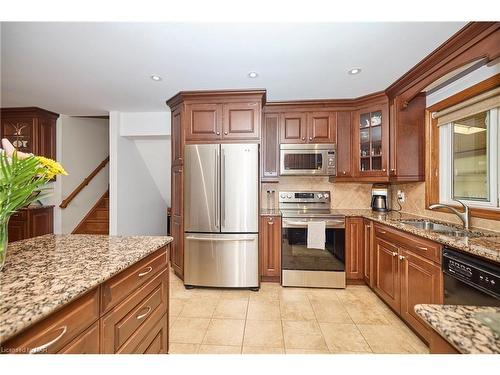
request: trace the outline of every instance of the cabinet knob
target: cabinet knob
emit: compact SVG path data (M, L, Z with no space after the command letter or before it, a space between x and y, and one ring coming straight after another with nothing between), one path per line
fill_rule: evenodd
M216 135L220 135L220 132L218 131L217 130Z
M228 132L224 132L225 135L228 135Z
M381 170L384 172L386 172L386 169L384 168Z
M392 252L392 256L394 257L398 255L398 253L396 252Z
M302 137L302 140L305 140L305 137Z
M342 171L342 174L345 175L346 175L346 171Z
M406 258L404 256L400 255L399 258L400 261L402 261Z
M308 137L310 138L308 139L312 141L314 139L312 137Z
M391 172L395 173L396 169L392 168L393 169L390 169Z

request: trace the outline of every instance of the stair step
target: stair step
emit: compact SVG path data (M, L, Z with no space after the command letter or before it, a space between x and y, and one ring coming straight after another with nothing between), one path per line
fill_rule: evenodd
M109 234L109 192L107 192L96 204L91 211L87 214L85 219L80 223L73 233L80 234L102 234L104 235Z

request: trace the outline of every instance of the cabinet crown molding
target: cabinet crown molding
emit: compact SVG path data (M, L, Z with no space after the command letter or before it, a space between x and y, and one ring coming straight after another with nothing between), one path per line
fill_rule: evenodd
M196 100L218 99L222 100L226 98L253 98L261 100L263 106L266 102L266 96L267 92L266 89L223 89L219 90L207 90L185 91L181 91L166 101L167 106L171 108L175 107L184 101L189 100L197 101Z

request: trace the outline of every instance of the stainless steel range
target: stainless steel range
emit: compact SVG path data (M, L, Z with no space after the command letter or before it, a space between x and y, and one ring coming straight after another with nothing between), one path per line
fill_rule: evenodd
M330 209L330 191L281 191L279 195L279 206L282 216L282 286L337 288L345 288L345 216L333 214Z

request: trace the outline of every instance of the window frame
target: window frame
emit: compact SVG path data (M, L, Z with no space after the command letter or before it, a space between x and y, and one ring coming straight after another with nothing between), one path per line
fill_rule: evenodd
M488 153L487 158L488 162L489 196L489 200L479 200L459 199L471 207L496 209L500 209L500 183L498 170L499 166L500 150L500 134L499 130L500 125L498 116L499 108L488 110ZM453 182L454 163L453 159L454 139L454 121L439 127L440 148L439 151L439 166L441 171L439 181L439 191L440 203L448 204L452 204L456 203L453 197Z

